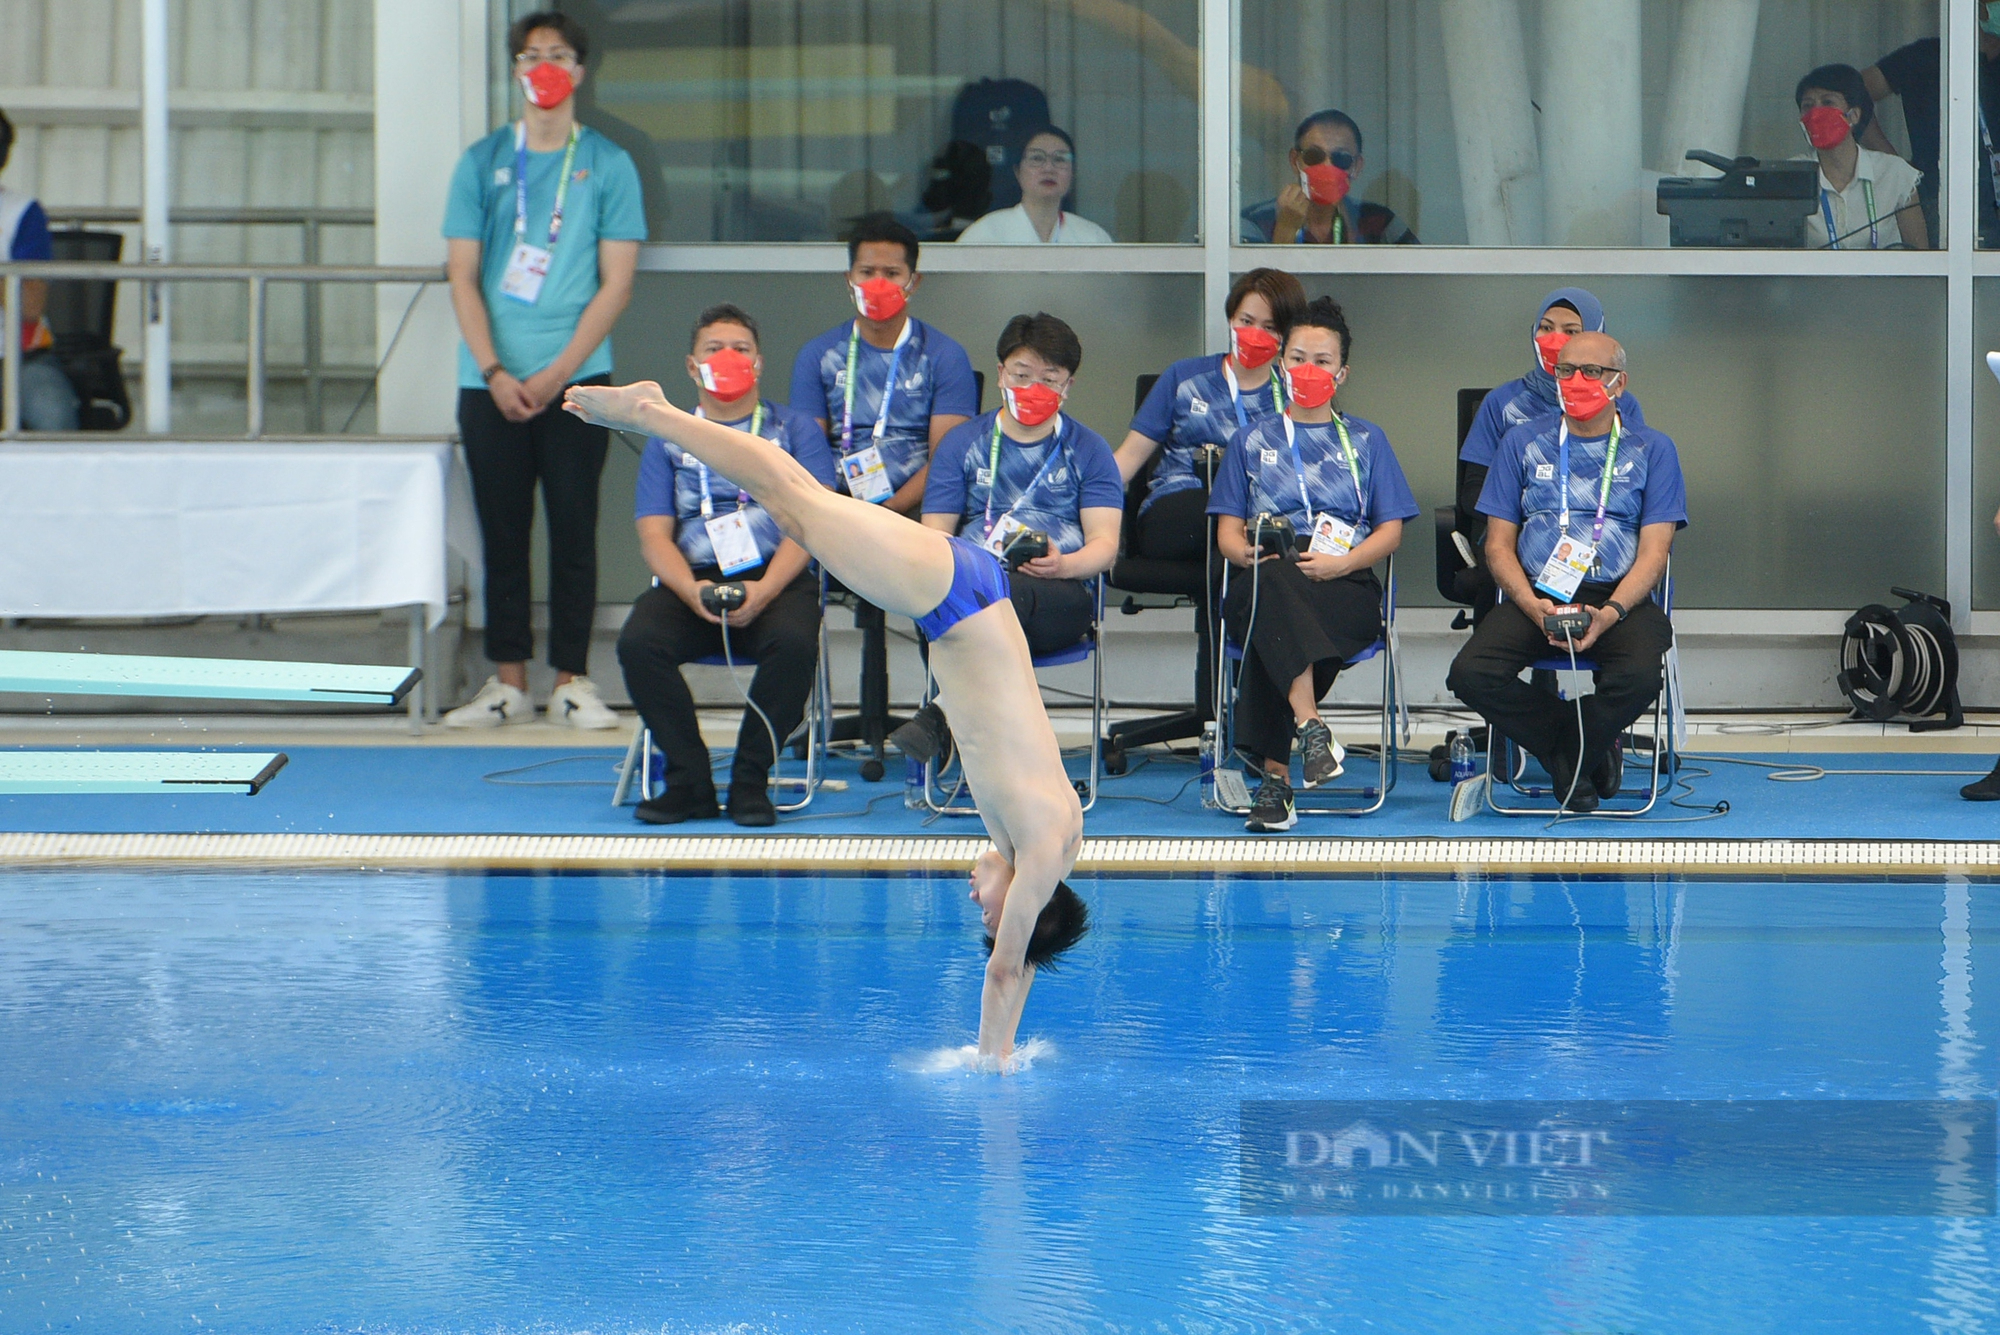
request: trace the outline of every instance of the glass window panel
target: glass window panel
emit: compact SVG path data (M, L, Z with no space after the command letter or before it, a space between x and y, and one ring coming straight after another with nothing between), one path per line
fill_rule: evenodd
M879 210L895 211L926 240L950 240L983 215L1021 203L1021 155L1034 130L1053 123L1074 140L1074 163L1053 165L1067 176L1036 175L1027 188L1042 231L1052 231L1060 211L1065 239L1192 244L1198 237L1198 0L1012 0L976 5L937 0L567 0L556 7L584 22L591 38L591 72L579 95L579 115L631 151L646 187L650 235L658 243L838 240L854 217ZM1027 220L1011 215L990 225L1017 236ZM520 94L509 92L507 115L519 113ZM1071 151L1053 140L1045 152Z
M1973 564L1973 607L1983 610L2000 609L2000 540L1993 528L1995 516L2000 513L2000 462L1991 443L2000 438L2000 383L1981 367L1974 376L1972 560ZM1974 281L1973 343L1977 356L2000 346L2000 278L1983 278Z
M1938 6L1931 0L1856 0L1848 4L1798 0L1425 0L1240 0L1239 209L1244 241L1270 240L1283 207L1283 239L1305 228L1308 238L1465 245L1667 246L1670 220L1657 212L1660 177L1716 176L1715 170L1684 159L1689 148L1771 159L1811 158L1793 92L1807 71L1839 62L1859 73L1890 57L1907 93L1884 100L1878 126L1894 154L1911 154L1910 108L1925 128L1937 123L1937 47L1910 52L1907 44L1938 35ZM1844 248L1897 244L1894 202L1878 197L1872 234L1861 189L1851 186L1832 201ZM1346 114L1309 132L1301 147L1355 155L1349 183L1327 178L1327 165L1292 158L1296 128L1315 112ZM1887 191L1910 195L1910 166L1883 159L1860 172L1836 150L1831 171L1851 181L1878 171ZM1318 166L1320 204L1311 208L1299 170ZM1789 214L1803 220L1815 206L1810 192ZM1707 205L1718 218L1748 211ZM1934 133L1917 146L1935 155Z
M1931 278L1625 277L1587 280L1631 358L1631 386L1650 424L1673 437L1683 464L1691 521L1674 548L1679 606L1712 608L1846 608L1883 599L1890 583L1942 591L1944 574L1945 282ZM1451 504L1455 478L1456 390L1494 386L1526 373L1534 312L1548 290L1564 280L1510 276L1349 275L1305 280L1309 294L1330 293L1342 302L1355 334L1354 370L1340 395L1349 410L1384 427L1423 507ZM1408 605L1438 605L1429 572L1432 536L1427 523L1406 530L1400 598ZM1858 309L1896 338L1846 338ZM2000 482L1990 474L1982 497L2000 506Z

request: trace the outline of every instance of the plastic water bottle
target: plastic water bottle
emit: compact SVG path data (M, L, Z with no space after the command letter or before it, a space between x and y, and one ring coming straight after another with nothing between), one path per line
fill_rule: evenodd
M1212 807L1216 805L1215 780L1217 737L1217 724L1211 721L1204 724L1199 746L1199 770L1201 802L1204 807Z
M1463 733L1454 733L1449 744L1451 780L1454 785L1475 777L1475 766L1474 753L1469 734Z
M904 802L907 809L920 809L925 807L924 790L924 765L913 757L905 756Z

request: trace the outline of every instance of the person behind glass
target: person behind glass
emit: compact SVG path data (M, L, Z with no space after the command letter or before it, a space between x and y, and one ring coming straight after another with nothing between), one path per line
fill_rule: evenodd
M1801 79L1795 90L1802 131L1815 152L1795 160L1816 156L1819 166L1819 207L1806 218L1807 249L1929 249L1929 239L1918 190L1920 174L1899 156L1860 146L1856 137L1874 122L1874 106L1860 72L1845 64L1818 67Z
M1568 811L1587 812L1619 790L1623 760L1613 742L1653 701L1661 688L1661 662L1672 642L1672 625L1652 596L1665 570L1675 533L1687 520L1684 485L1674 442L1656 429L1622 421L1615 397L1628 385L1625 350L1607 334L1585 331L1568 340L1554 369L1564 412L1517 426L1500 443L1477 508L1488 517L1485 558L1505 601L1479 624L1450 667L1446 685L1460 700L1545 766ZM1595 691L1573 704L1519 677L1532 663L1572 651L1597 663ZM1589 609L1589 628L1572 641L1547 629L1546 619L1569 605Z
M1288 160L1291 174L1275 199L1244 209L1241 241L1246 243L1311 244L1413 244L1418 238L1390 209L1380 204L1354 201L1349 194L1364 165L1361 132L1357 122L1341 110L1329 109L1314 113L1298 125Z
M1900 97L1910 141L1909 163L1921 174L1918 193L1926 214L1927 234L1934 241L1943 234L1938 226L1938 209L1942 80L1941 39L1935 36L1912 41L1861 72L1865 89L1877 104L1891 97ZM1989 0L1959 0L1974 5L1980 16L1977 79L1981 144L1978 193L1979 245L1984 248L2000 247L2000 208L1996 208L1991 158L1993 150L1991 127L2000 126L2000 4ZM1863 147L1889 154L1897 151L1880 126L1879 117L1871 117L1857 135Z
M1382 635L1382 588L1371 567L1398 549L1405 522L1420 512L1383 428L1334 409L1331 402L1347 374L1353 340L1343 311L1330 297L1312 301L1290 326L1282 359L1289 407L1236 433L1217 474L1207 511L1217 517L1216 548L1236 570L1229 581L1223 616L1232 639L1243 646L1234 717L1234 748L1259 762L1263 775L1246 825L1251 831L1278 832L1296 825L1290 763L1295 742L1301 754L1303 787L1314 788L1341 774L1343 754L1317 710L1340 671ZM1310 549L1261 553L1250 523L1281 515Z
M1073 190L1075 177L1075 153L1073 141L1067 132L1050 125L1035 132L1024 144L1015 172L1021 189L1020 203L985 214L958 236L958 243L981 245L1079 244L1109 244L1114 239L1099 225L1061 207Z
M18 374L21 399L20 426L28 431L73 431L78 428L80 400L73 385L51 351L55 339L44 316L48 292L46 279L23 278L20 284L19 344L0 347L0 356L23 354ZM53 260L53 247L46 213L37 198L0 187L0 257L12 262ZM0 171L6 166L16 134L10 121L0 113Z
M978 412L978 388L965 350L947 335L908 314L908 302L921 286L918 239L909 228L885 213L861 219L847 242L850 264L845 278L859 315L806 343L793 364L790 406L817 419L837 450L840 489L855 497L912 516L921 504L930 452L946 433Z
M1481 557L1486 521L1476 508L1499 443L1514 427L1562 412L1553 370L1564 347L1577 333L1606 331L1606 319L1601 305L1591 292L1578 288L1559 288L1544 298L1533 329L1529 373L1487 393L1459 451L1460 470L1456 507L1459 533L1464 534L1476 560L1460 573L1457 583L1461 598L1472 606L1475 625L1495 606L1495 585ZM1616 399L1621 421L1641 427L1645 420L1638 400L1625 390Z
M1128 485L1158 452L1129 545L1135 557L1200 562L1207 554L1209 473L1203 459L1204 450L1220 454L1237 432L1284 411L1283 384L1274 364L1284 337L1307 304L1304 289L1294 276L1276 269L1258 268L1241 275L1232 286L1225 303L1230 351L1176 361L1154 382L1116 453L1121 476Z
M1064 321L1046 313L1016 315L1004 328L996 349L1002 406L954 429L938 447L929 474L921 518L925 526L978 543L1008 564L1008 593L1034 658L1072 647L1089 633L1096 605L1095 581L1116 559L1123 508L1123 486L1114 454L1103 437L1061 412L1083 355L1076 334ZM892 736L900 751L922 762L943 754L949 737L942 711L933 702ZM1017 553L1017 542L1045 538L1045 553L1029 557Z
M630 298L639 245L647 236L639 180L627 153L574 118L574 89L585 76L588 37L580 24L564 14L540 11L512 24L508 47L527 100L522 120L494 131L465 151L453 176L444 226L451 296L462 338L458 419L483 536L486 615L485 650L497 670L471 702L444 716L447 727L486 727L533 721L526 669L531 653L529 548L537 481L542 489L549 549L549 660L557 679L548 707L549 719L582 728L610 728L617 721L585 674L596 603L598 495L609 433L561 410L562 393L569 384L606 384L613 364L609 332Z
M767 783L774 758L772 736L781 744L799 724L811 691L818 654L819 595L806 550L781 534L775 520L742 490L675 446L655 437L644 446L636 488L635 519L642 554L658 583L637 599L617 644L629 694L666 759L666 792L639 805L636 818L656 825L718 817L717 796L693 698L681 674L682 664L727 652L734 663L754 663L756 669L738 736L728 793L729 815L740 826L770 826L777 820ZM757 435L787 452L830 489L834 484L834 463L823 431L806 415L762 398L760 336L755 320L735 305L721 304L705 309L697 320L686 365L699 393L698 416ZM702 605L702 591L726 581L743 587L743 606L720 614Z

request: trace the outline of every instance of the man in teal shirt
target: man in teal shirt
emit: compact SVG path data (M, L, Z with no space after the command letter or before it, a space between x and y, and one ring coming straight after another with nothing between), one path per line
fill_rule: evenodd
M452 299L461 332L459 420L483 535L486 597L485 649L496 670L472 702L445 715L448 727L486 727L533 721L525 668L531 655L529 545L536 485L541 484L549 544L549 659L558 683L549 700L549 721L584 728L609 728L617 722L586 675L595 604L598 486L608 446L608 431L584 424L559 408L567 385L608 383L613 362L608 333L630 298L639 245L646 237L641 188L632 160L621 148L576 120L574 90L584 77L588 35L575 18L543 11L515 21L508 34L513 71L526 96L523 120L494 131L465 151L453 176L444 224Z

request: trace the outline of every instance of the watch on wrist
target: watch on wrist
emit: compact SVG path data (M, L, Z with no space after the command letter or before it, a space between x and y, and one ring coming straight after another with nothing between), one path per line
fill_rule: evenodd
M1611 608L1617 613L1618 619L1621 623L1628 617L1629 613L1625 606L1614 599L1607 599L1604 605Z
M490 385L495 376L504 370L504 365L497 361L481 371L483 381Z

